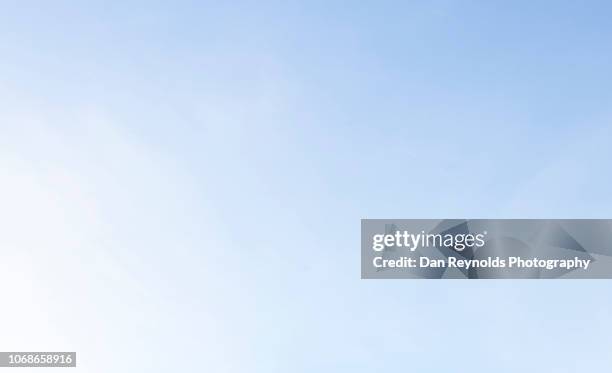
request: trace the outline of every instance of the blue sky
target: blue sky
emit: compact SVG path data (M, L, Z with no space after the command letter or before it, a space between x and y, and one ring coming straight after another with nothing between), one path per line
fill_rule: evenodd
M359 280L359 232L360 218L609 218L612 57L608 2L515 1L341 2L148 2L4 1L0 3L0 169L0 220L7 232L0 241L2 256L1 289L15 300L0 313L5 335L0 341L0 350L78 350L80 370L127 372L207 369L218 372L312 372L421 371L486 372L602 370L612 365L608 352L612 333L607 281L433 282Z

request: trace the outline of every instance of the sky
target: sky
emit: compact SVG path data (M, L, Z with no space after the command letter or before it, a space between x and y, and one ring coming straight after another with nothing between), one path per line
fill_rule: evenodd
M456 281L360 280L359 228L361 218L609 218L612 122L612 64L610 3L602 1L414 1L394 2L286 1L219 2L197 1L0 1L0 290L5 297L0 312L0 351L78 351L78 372L182 371L247 372L432 372L601 371L612 366L609 281Z

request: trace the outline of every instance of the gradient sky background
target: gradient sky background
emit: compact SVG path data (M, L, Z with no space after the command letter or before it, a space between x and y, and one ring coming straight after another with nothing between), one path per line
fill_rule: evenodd
M612 367L609 281L360 281L360 218L610 218L612 111L612 5L605 1L535 1L309 2L0 1L0 293L0 351L78 351L80 372L432 372L603 371Z

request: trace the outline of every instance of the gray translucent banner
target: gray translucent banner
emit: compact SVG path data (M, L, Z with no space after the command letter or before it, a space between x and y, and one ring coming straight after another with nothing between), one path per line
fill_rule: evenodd
M12 367L16 368L21 367L76 367L76 352L0 352L0 367Z
M361 224L361 278L366 279L550 279L554 278L575 279L612 279L612 220L600 219L551 220L547 219L504 219L500 220L480 219L465 220L457 219L442 220L428 219L423 220L409 219L362 219Z

